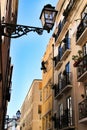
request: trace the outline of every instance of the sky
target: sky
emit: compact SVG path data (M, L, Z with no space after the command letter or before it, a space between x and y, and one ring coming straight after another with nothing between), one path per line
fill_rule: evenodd
M38 35L37 33L33 32L29 32L28 34L16 39L11 39L11 46L10 50L11 62L13 66L12 82L11 95L11 99L9 103L8 104L7 115L8 113L9 117L12 117L16 115L17 110L20 110L24 100L32 83L34 79L42 79L42 72L40 68L41 68L41 61L43 56L46 49L46 47L53 32L53 30L49 33L48 34L45 30L43 33L43 35ZM19 24L31 26L38 27L43 27L39 18L43 7L47 4L51 4L52 6L56 6L58 0L19 0L18 13L18 17L17 24Z

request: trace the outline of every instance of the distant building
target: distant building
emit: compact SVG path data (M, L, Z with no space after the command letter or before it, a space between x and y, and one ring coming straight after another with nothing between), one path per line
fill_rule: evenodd
M33 81L29 90L26 96L26 98L25 98L21 108L21 112L20 125L20 130L42 130L42 121L41 123L42 119L41 121L42 117L42 80L38 79L37 79L33 80Z
M13 120L9 122L8 125L8 130L16 130L15 127L16 122L17 121Z
M16 130L20 130L20 117L16 122L16 127L15 125L16 129Z

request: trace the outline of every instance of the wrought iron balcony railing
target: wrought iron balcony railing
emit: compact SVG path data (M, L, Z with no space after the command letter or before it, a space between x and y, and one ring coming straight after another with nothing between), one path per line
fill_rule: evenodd
M77 78L80 78L83 74L87 72L87 55L85 55L80 62L77 67ZM85 77L86 79L86 74Z
M73 111L68 109L65 109L63 113L63 115L59 116L58 121L58 127L59 129L63 129L67 127L70 128L72 125L74 129L74 126L73 115Z
M66 50L70 49L70 38L67 38L66 36L64 43L66 43L62 46L64 47L61 47L61 51L59 53L55 58L55 67L57 64L61 59L61 58L65 52Z
M66 90L68 90L68 88L71 88L72 82L72 73L71 72L67 72L62 76L64 77L60 79L58 83L58 85L56 85L55 90L55 97L56 97L61 93L62 93ZM70 86L69 87L69 85L70 85Z
M66 38L65 44L63 45L62 50L62 57L66 51L70 49L70 38Z
M57 41L58 37L60 34L64 25L66 21L66 20L65 16L64 19L61 21L60 22L58 26L58 30L55 36L55 43Z
M61 58L61 55L59 53L55 58L55 67L60 60Z
M83 19L82 19L77 29L76 40L78 40L84 31L87 27L87 15L86 13Z
M67 7L63 13L63 15L67 18L69 14L69 13L72 8L74 4L75 0L70 0L69 5L68 3Z
M55 42L56 42L59 35L62 29L62 22L60 21L58 26L58 30L56 34L55 35Z
M64 76L63 74L62 83L62 89L66 87L67 85L71 85L72 83L72 79L71 72L65 72Z
M87 122L87 97L86 99L85 99L81 102L78 104L79 110L79 120L84 119L85 119L85 117ZM86 120L84 120L84 121L85 121Z

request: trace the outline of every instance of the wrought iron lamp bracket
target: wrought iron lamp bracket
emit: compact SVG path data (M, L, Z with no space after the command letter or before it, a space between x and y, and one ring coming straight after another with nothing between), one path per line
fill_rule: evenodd
M2 23L0 27L1 32L0 32L2 37L3 36L4 36L12 38L16 38L20 37L24 35L27 35L27 33L32 31L38 33L40 35L44 34L43 33L43 28L29 26L21 25L12 24L8 23Z

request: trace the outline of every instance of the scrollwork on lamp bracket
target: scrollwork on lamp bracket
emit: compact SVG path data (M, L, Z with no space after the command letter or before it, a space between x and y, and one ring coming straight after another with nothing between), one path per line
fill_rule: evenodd
M43 28L29 26L23 25L18 25L10 23L5 23L3 19L3 22L0 21L0 36L5 36L11 38L17 38L27 34L27 33L32 31L38 33L40 35L41 35L43 34L43 30L45 30L49 33L52 29L55 22L56 16L58 11L55 10L55 7L51 6L53 5L47 4L47 6L46 4L42 10L40 17L40 19L42 22L42 24Z
M24 35L27 35L27 33L32 31L38 33L40 35L44 34L43 33L43 28L29 26L21 25L12 24L8 23L1 23L0 28L1 32L0 30L1 36L4 36L12 38L16 38L20 37Z

